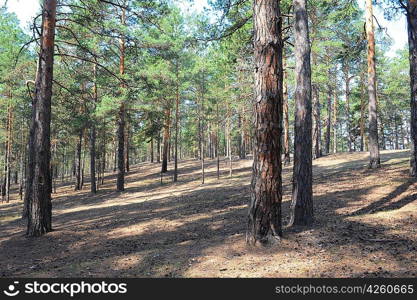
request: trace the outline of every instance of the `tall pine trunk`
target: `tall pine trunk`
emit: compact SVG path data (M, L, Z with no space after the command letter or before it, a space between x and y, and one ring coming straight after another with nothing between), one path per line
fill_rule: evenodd
M338 150L337 146L338 138L337 134L338 120L338 99L339 101L338 95L337 88L334 92L334 96L333 113L333 153L336 154Z
M52 230L51 176L50 171L50 165L51 153L50 144L51 105L53 74L54 50L56 12L57 0L44 0L43 4L41 40L40 54L38 64L38 70L35 83L35 90L32 111L31 135L29 147L29 160L28 177L25 197L28 198L28 213L27 236L39 236Z
M329 90L327 106L327 112L326 131L326 137L325 148L326 154L329 154L330 152L331 137L332 123L332 96L331 87L329 84Z
M162 161L162 167L161 172L165 174L168 170L168 154L169 148L168 150L169 145L170 133L170 126L171 110L168 108L165 113L165 121L163 137L163 142Z
M179 103L180 99L179 82L178 67L177 65L176 76L177 74L176 97L176 102L175 123L175 137L174 144L175 142L174 148L175 146L174 153L174 176L173 181L177 183L178 177L178 142L179 122Z
M253 8L254 12L254 53L255 57L254 122L254 157L251 187L251 199L249 207L248 225L247 229L246 240L250 245L259 242L266 244L276 241L282 236L281 206L282 196L282 160L281 156L282 150L282 82L283 78L281 29L282 23L279 0L254 0Z
M410 74L410 85L411 99L410 103L411 111L411 123L410 121L411 141L410 176L417 177L417 1L408 1L407 6L407 20L408 30L409 52Z
M77 147L76 152L76 177L75 190L81 190L81 167L82 161L82 143L83 133L83 129L81 129L79 134Z
M284 165L288 165L290 162L290 146L289 125L289 115L288 94L288 86L287 82L288 80L287 76L286 63L285 55L284 54L283 61L283 108L284 130Z
M295 30L295 52L296 68L295 70L296 80L295 103L296 101L295 124L294 155L293 180L293 184L290 225L307 225L313 223L313 206L312 183L312 131L311 84L310 45L309 37L307 7L306 0L294 0Z
M126 116L124 99L123 98L119 109L118 118L118 123L117 136L118 140L117 159L117 191L124 191L125 164L125 114ZM119 72L122 77L125 73L125 40L123 36L119 41L120 47L120 61ZM122 8L121 20L121 24L124 25L126 20L125 14L125 10L126 9ZM125 88L124 84L121 84L121 93L123 93L123 89Z
M321 113L320 96L318 86L319 85L316 84L312 85L313 102L312 115L313 113L312 129L312 133L313 141L312 139L313 158L316 159L321 157L322 155L321 142Z
M354 151L352 149L352 141L351 122L351 118L350 97L350 93L351 95L350 88L350 84L349 67L346 63L343 69L345 85L345 93L346 113L347 121L348 141L348 151L350 152Z
M376 86L376 77L375 54L375 39L374 34L373 11L372 0L366 0L366 30L368 42L368 87L369 105L368 103L369 111L369 145L370 157L369 168L374 169L380 167L380 157L378 141L378 132L377 109Z

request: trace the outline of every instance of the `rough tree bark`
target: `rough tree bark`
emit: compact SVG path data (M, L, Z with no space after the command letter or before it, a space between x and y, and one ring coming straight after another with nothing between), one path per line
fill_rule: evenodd
M411 144L410 171L410 175L417 178L417 0L409 0L407 4L407 20L408 30L409 52L410 74L410 85L411 99L410 103L411 113L410 129L411 133Z
M307 8L306 0L294 0L295 30L295 48L296 70L295 68L296 82L295 101L296 101L295 124L294 155L293 184L290 225L307 225L313 223L313 207L312 184L312 128L311 85L310 45L309 38Z
M286 65L286 61L285 56L284 54L283 61L283 108L284 130L284 148L283 146L284 154L284 165L286 165L290 164L290 149L289 122L289 116L288 95L287 74Z
M35 82L35 90L32 111L32 119L30 131L32 137L29 142L29 160L28 177L25 198L27 197L28 213L27 236L39 236L52 230L52 224L51 220L52 216L51 189L50 160L51 156L50 141L51 106L55 35L56 12L57 0L43 0L42 25L40 51L38 65L38 70Z
M282 235L281 207L282 195L282 179L281 175L282 165L281 155L282 151L282 82L283 78L281 29L282 25L279 0L254 0L253 9L254 28L255 32L254 41L255 68L254 127L254 158L251 188L251 200L249 206L249 212L246 239L247 243L252 244L259 242L263 244L275 243Z
M118 140L117 161L117 191L124 191L125 164L125 117L126 113L124 100L123 99L119 109L118 118L118 123L117 136ZM122 77L125 73L125 39L121 38L119 41L120 53L120 61L119 72ZM122 8L121 20L121 24L125 26L126 20L125 10L126 9ZM125 87L122 82L121 87L122 92Z
M372 0L366 0L366 30L368 42L368 85L369 105L368 103L369 111L369 145L370 157L369 168L374 169L380 167L380 157L378 141L378 131L377 110L376 87L376 77L375 54L375 39L374 34L373 11Z

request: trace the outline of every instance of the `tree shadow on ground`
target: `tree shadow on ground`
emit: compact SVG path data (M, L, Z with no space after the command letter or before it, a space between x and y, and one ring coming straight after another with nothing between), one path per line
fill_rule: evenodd
M54 198L54 206L59 213L55 214L53 222L55 231L40 238L25 238L21 221L14 220L3 223L0 235L0 277L34 276L67 277L182 277L211 249L221 246L235 239L243 240L246 227L247 204L249 199L250 166L238 166L235 177L230 180L223 178L221 182L211 181L204 186L195 183L196 178L181 178L179 183L162 185L158 182L130 187L122 194L110 190L113 183L109 179L106 188L93 196L86 192ZM307 248L313 252L325 250L329 258L336 260L344 253L333 251L354 245L367 257L369 253L381 251L402 270L401 275L412 275L408 253L417 247L415 240L391 233L389 227L361 222L356 218L381 209L388 210L397 209L413 201L415 196L406 196L392 203L392 199L400 198L410 187L413 182L407 181L383 198L364 206L362 202L365 195L372 194L375 185L354 188L342 187L334 191L317 191L315 198L316 219L312 227L288 227L284 232L284 239L296 239L301 248ZM345 183L364 173L361 167L346 170L341 166L337 166L337 178ZM283 214L287 220L289 215L290 167L283 172L284 188L287 192L283 204ZM158 178L153 169L146 174L131 174L131 182ZM320 177L314 180L319 187L331 190L334 188L328 178ZM279 245L271 249L260 250L266 253L290 252L294 249ZM187 162L182 172L198 171L199 166ZM221 253L232 258L243 253ZM328 171L316 168L316 177ZM331 270L324 270L319 276L332 275ZM350 272L350 276L366 276L366 274ZM215 172L208 172L210 178L215 177Z

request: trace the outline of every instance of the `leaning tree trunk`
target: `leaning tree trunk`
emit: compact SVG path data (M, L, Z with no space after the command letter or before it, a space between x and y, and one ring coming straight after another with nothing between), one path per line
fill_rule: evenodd
M57 0L44 0L43 5L41 46L40 51L33 103L32 114L31 132L29 160L30 164L28 171L29 172L25 198L28 197L28 215L27 236L39 236L52 230L52 225L51 220L52 216L50 160L51 159L50 140L51 108L52 87L53 75L54 49L56 14Z
M282 179L281 175L282 165L281 157L282 147L282 82L283 78L281 29L282 25L279 0L254 0L253 11L254 26L255 32L254 41L255 63L254 134L254 158L251 188L251 199L249 207L248 225L247 229L246 240L249 244L254 244L258 241L263 244L267 244L277 240L282 236L281 213L282 189Z
M411 99L410 103L411 109L411 123L410 127L411 131L411 148L410 171L410 175L417 178L417 1L408 1L407 8L408 39L409 43L410 80Z
M378 131L377 110L376 87L376 77L375 54L375 41L374 32L373 13L372 0L366 0L366 30L368 42L368 80L369 110L369 141L370 159L369 168L375 169L380 167L380 157L378 141Z
M308 27L308 18L306 6L306 0L294 0L295 30L295 50L296 70L295 68L296 82L295 101L296 101L295 124L294 153L293 184L290 225L307 225L313 222L313 207L312 184L312 138L311 134L312 130L311 85L310 45Z

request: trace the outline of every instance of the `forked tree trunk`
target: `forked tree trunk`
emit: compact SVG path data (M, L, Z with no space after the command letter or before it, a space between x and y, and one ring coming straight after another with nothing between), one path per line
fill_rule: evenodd
M51 156L50 147L51 102L53 74L54 50L56 11L57 0L43 0L42 32L40 52L32 112L31 135L29 147L29 160L28 177L25 198L28 198L28 217L27 236L39 236L52 230L52 225L51 221L52 215L50 167L50 160Z
M380 167L380 157L378 141L378 131L377 110L376 87L376 78L375 55L375 39L374 34L373 11L372 0L366 0L366 30L368 42L368 80L369 110L369 145L370 157L369 168L374 169Z
M411 120L410 124L411 136L411 148L410 171L410 175L417 178L417 0L409 0L407 4L407 18L408 30L409 52L410 74L410 85L411 99L410 103L411 111Z
M313 206L312 183L312 146L311 133L312 119L311 96L311 80L310 47L308 27L308 18L306 4L306 0L294 0L295 30L295 52L296 68L295 70L296 80L295 103L296 101L295 124L294 155L293 184L290 225L307 225L313 223Z
M282 46L281 31L282 23L279 0L254 0L254 53L255 59L254 120L254 157L251 187L251 197L246 238L247 243L252 244L259 242L266 244L276 241L282 236L281 215L282 187L282 179L281 175L282 163L281 155L282 151L282 82L283 78L282 57Z

